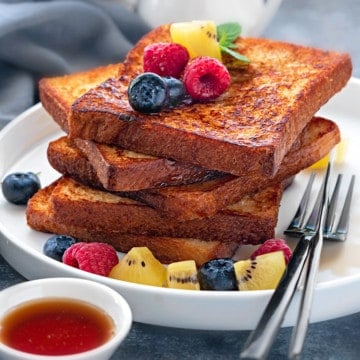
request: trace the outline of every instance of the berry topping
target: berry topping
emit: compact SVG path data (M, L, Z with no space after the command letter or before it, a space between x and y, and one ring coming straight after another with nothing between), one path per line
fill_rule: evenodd
M183 103L186 96L186 91L184 85L182 81L173 77L164 77L164 79L168 87L169 91L169 96L168 107L175 107Z
M82 270L99 275L108 276L113 267L118 264L119 260L115 249L111 245L104 243L88 243L80 242L70 246L64 253L63 258L63 263Z
M155 43L149 45L145 47L144 51L143 60L143 67L145 72L152 72L157 74L161 76L169 76L179 78L183 71L189 59L189 55L187 49L183 46L179 44L175 43Z
M185 87L190 96L195 100L202 102L210 101L218 97L229 88L231 79L230 75L226 67L218 60L214 58L205 56L196 58L189 62L185 69L183 79Z
M18 205L26 205L29 199L41 188L40 181L37 175L31 172L25 173L15 173L7 175L4 179L2 183L2 191L5 199L11 203Z
M64 235L55 235L47 239L43 247L43 250L44 254L58 261L62 261L62 258L65 251L68 248L72 245L76 243L76 239L70 236Z
M237 290L237 283L233 265L234 261L228 258L222 258L218 259L213 259L202 265L198 272L198 278L200 285L200 290Z
M253 259L258 256L271 252L282 251L284 255L286 264L288 264L292 254L292 252L290 248L283 239L270 239L266 241L265 241L259 248L250 255L251 259Z
M169 90L167 85L164 79L160 76L154 73L146 72L139 75L132 80L129 86L128 91L128 96L129 102L133 109L140 112L145 113L155 113L160 111L167 105L169 98Z

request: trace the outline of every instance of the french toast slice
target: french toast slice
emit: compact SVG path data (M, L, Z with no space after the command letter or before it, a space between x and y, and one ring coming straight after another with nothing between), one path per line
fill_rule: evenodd
M212 240L224 242L233 242L245 244L258 244L274 236L274 230L277 223L278 211L283 188L281 184L277 184L251 196L244 197L240 202L230 205L210 218L198 219L182 222L164 217L156 210L140 202L111 193L83 185L70 178L64 177L58 180L51 196L51 208L52 220L70 226L79 226L95 232L116 232L127 234L189 238L194 238L207 241Z
M232 257L238 246L236 243L226 243L219 241L206 241L197 239L185 238L161 237L127 234L111 231L97 231L78 225L74 225L70 226L58 220L54 221L51 210L51 198L52 192L56 186L56 181L48 186L38 191L30 200L27 206L27 222L32 229L43 232L57 234L64 234L75 237L78 241L93 242L106 242L114 246L116 250L126 253L133 247L140 246L147 246L153 253L155 257L165 264L173 262L192 259L200 266L207 261L215 258Z
M351 75L352 67L351 60L348 54L311 48L267 39L239 38L236 42L239 51L250 59L251 63L247 68L235 67L224 58L225 65L229 65L232 82L229 90L218 99L210 103L197 103L182 106L156 114L142 114L133 110L128 103L127 88L132 78L142 71L142 55L144 46L150 43L170 41L169 24L154 30L147 35L130 51L122 69L117 76L88 91L74 102L69 118L69 137L93 140L100 143L113 144L134 151L175 160L241 176L251 173L266 176L273 176L277 171L283 159L297 137L320 107L345 86Z
M72 104L76 99L92 88L103 82L109 78L116 76L123 66L122 62L117 64L112 64L70 74L40 79L38 86L40 99L43 106L58 124L65 132L68 132L68 114Z
M90 160L97 172L98 178L106 189L116 191L135 191L143 189L173 185L192 183L205 180L210 177L216 176L218 172L205 169L201 167L188 164L182 164L173 160L151 156L130 151L117 147L107 147L88 140L74 139L77 144ZM120 63L96 68L63 76L44 78L40 80L39 85L40 99L44 108L64 131L68 133L68 116L72 103L82 94L111 77L116 75L124 65Z
M94 141L79 139L74 139L75 144L85 155L94 168L96 173L104 188L113 191L135 191L152 188L160 188L166 186L182 185L204 181L211 178L217 177L221 174L217 171L207 170L198 166L183 164L170 159L155 157L130 151L116 146L95 143Z
M199 183L190 185L166 187L159 189L151 189L123 194L146 203L150 206L162 212L163 216L175 218L180 221L191 220L197 218L209 217L228 205L237 202L244 196L258 191L266 187L280 182L287 178L292 176L324 157L340 140L340 132L338 126L332 121L319 117L314 117L305 128L285 157L276 176L271 178L256 176L238 177L231 175L227 175ZM98 179L95 171L91 164L76 147L68 137L63 137L50 143L48 147L48 158L51 165L62 174L70 176L83 183L101 188L102 184Z

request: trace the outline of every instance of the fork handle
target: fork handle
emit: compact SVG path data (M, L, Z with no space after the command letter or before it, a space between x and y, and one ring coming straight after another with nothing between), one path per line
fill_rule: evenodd
M257 326L250 335L240 356L243 359L265 359L272 345L284 318L286 312L298 285L301 273L309 253L310 246L313 236L307 235L303 235L300 239L293 253L285 274L274 292Z

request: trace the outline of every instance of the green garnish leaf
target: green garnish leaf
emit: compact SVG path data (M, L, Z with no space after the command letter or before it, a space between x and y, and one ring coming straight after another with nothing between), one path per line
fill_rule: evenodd
M250 63L250 60L245 56L235 51L230 49L235 49L238 47L234 43L241 33L242 29L240 24L236 22L230 22L228 23L221 24L217 26L217 32L218 40L221 51L228 54L238 60L246 64Z
M242 29L240 24L235 22L229 22L231 23L226 23L218 25L217 28L218 40L220 44L227 47L235 41L241 33Z

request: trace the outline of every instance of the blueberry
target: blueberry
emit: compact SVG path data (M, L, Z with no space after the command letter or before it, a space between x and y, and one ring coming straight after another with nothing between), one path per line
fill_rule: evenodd
M186 95L186 91L184 85L182 81L176 78L172 77L164 77L164 79L169 89L169 96L168 107L175 107L181 104L184 100Z
M156 113L160 111L165 107L166 107L169 99L169 90L167 85L164 79L160 76L154 73L146 72L139 75L132 80L129 86L128 91L128 96L129 102L133 109L139 112L144 113Z
M39 190L41 186L40 181L37 175L31 172L25 173L14 173L7 175L4 179L2 183L2 191L5 199L11 203L18 205L23 205L27 204L28 200Z
M68 248L75 243L76 243L76 239L70 236L64 235L55 235L47 239L43 247L43 250L44 254L58 261L62 261L62 257L66 249Z
M198 271L198 278L201 290L237 290L237 283L233 264L235 264L233 260L229 258L222 258L218 259L213 259L202 265Z

